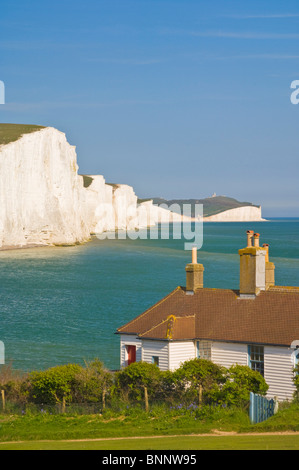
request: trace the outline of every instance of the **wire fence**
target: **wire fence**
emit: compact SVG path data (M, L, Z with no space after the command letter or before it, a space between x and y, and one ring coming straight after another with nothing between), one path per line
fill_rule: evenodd
M200 404L196 401L184 400L163 400L151 399L147 397L140 400L128 399L122 399L114 397L110 397L105 400L91 403L86 402L82 403L68 402L64 399L57 403L43 403L21 402L17 400L5 399L5 395L2 393L2 402L0 406L0 414L9 414L26 415L30 414L39 415L56 415L61 414L84 415L99 415L111 412L114 414L124 414L153 413L157 413L157 410L166 411L175 415L186 415L199 412L201 410L216 410L222 408L227 408L224 405L220 406L216 404L212 405Z

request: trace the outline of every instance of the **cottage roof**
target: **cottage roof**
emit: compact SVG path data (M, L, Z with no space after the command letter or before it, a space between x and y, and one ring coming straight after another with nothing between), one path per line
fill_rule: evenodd
M241 297L238 290L205 288L197 289L192 295L183 287L178 287L160 301L132 320L118 329L117 334L132 334L145 339L152 339L169 341L201 339L205 340L272 345L289 346L295 340L299 340L299 287L291 287L275 286L268 289L251 298Z

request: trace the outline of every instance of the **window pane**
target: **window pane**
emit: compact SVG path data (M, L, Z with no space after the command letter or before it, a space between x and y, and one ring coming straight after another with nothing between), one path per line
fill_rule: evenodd
M264 348L263 346L259 346L251 345L249 351L250 349L250 361L251 369L257 371L263 375L264 373Z
M159 357L157 356L152 356L152 363L158 365L159 365Z
M210 360L211 356L211 343L207 341L198 341L197 344L197 354L198 358Z

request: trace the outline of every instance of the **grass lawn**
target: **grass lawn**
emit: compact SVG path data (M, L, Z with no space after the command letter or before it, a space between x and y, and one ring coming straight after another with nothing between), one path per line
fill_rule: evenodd
M0 414L0 450L15 449L58 449L136 450L152 449L169 450L232 449L273 450L299 449L299 405L294 404L282 409L275 415L264 422L256 425L251 424L248 417L248 413L238 409L221 409L209 414L195 415L191 413L187 414L180 414L176 412L167 412L160 409L147 413L140 409L130 410L126 413L118 414L109 411L103 414L85 415L53 414L47 413L17 415L6 413Z
M9 443L0 443L0 450L96 450L158 450L299 450L299 433L295 435L290 434L288 435L281 434L275 435L270 434L250 435L233 435L227 436L219 435L209 436L205 435L199 436L186 436L148 437L142 438L90 440L66 441L32 441Z

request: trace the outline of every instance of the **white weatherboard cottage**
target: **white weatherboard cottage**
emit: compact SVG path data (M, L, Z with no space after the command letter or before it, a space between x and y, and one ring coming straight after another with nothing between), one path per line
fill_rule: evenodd
M227 368L234 364L247 365L261 373L269 386L267 397L282 400L292 399L295 388L293 383L294 369L298 359L297 350L299 343L299 287L275 286L274 277L274 264L269 261L269 250L268 245L259 246L259 234L247 231L247 246L239 251L240 259L240 285L239 290L203 288L203 266L197 263L196 249L192 254L192 262L186 266L186 287L178 287L164 298L131 321L117 330L120 335L120 350L121 368L135 361L141 361L157 364L161 370L173 370L179 367L184 361L198 357L208 359Z

